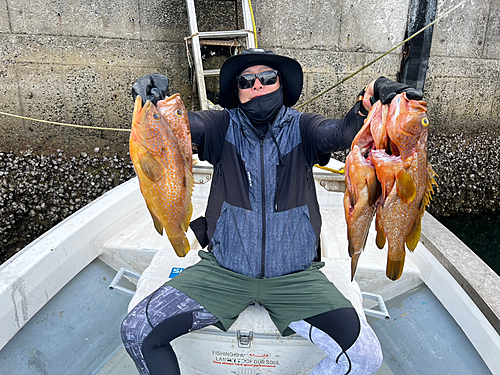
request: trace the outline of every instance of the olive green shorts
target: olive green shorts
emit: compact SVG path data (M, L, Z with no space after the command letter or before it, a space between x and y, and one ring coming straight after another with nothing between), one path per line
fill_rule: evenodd
M319 269L325 265L321 262L315 262L306 270L278 277L258 279L242 275L223 268L212 253L200 250L198 254L202 259L196 264L187 268L165 284L177 289L194 299L219 319L218 327L226 332L234 322L240 313L252 303L257 302L267 310L272 320L282 335L286 336L295 333L287 326L292 322L297 321L336 309L353 306Z

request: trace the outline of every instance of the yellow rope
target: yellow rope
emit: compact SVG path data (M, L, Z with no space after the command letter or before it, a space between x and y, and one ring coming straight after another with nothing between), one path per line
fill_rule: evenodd
M317 164L313 165L318 168L326 170L332 172L332 173L345 174L345 170L343 168L339 170L330 168L329 167L321 166Z
M99 127L89 126L79 125L64 123L36 119L17 115L12 114L3 112L0 112L0 116L1 115L9 116L21 119L50 124L55 125L71 127L98 130L105 130L120 131L129 132L132 130L128 129L115 128Z
M253 31L255 43L255 48L258 48L257 35L256 31L256 27L254 15L252 6L251 1L252 0L250 0L248 1L251 15L253 27Z
M448 11L409 37L372 61L365 65L360 68L353 73L343 79L332 86L321 92L305 102L296 107L297 110L310 103L319 97L325 94L349 79L387 55L424 31L445 17L460 6L463 6L467 0L464 0Z

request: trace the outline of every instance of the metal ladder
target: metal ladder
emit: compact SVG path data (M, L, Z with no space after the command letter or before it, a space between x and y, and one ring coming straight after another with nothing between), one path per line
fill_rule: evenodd
M246 37L246 48L255 48L255 44L251 11L249 0L242 0L242 6L244 25L244 29L240 30L204 32L199 32L198 29L194 0L186 0L189 24L191 35L191 43L195 70L195 74L197 85L201 109L205 110L209 108L206 92L205 77L210 76L218 76L221 69L204 70L201 53L200 38L207 39L213 38L216 39L223 39L239 37Z

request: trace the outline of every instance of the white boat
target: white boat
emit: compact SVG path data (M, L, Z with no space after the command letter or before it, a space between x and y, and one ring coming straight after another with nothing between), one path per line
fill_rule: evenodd
M125 375L138 373L122 346L119 333L120 324L130 308L160 285L197 260L198 245L192 233L188 233L193 250L184 258L177 258L166 237L157 235L140 192L137 179L133 179L109 192L66 219L0 266L0 374L18 375L31 374L115 374ZM318 197L323 217L322 244L324 271L374 328L382 346L385 361L377 374L500 374L500 277L427 212L423 218L421 241L415 251L408 254L403 277L394 283L385 277L386 250L377 250L372 228L366 249L359 261L355 282L350 282L350 259L347 253L346 230L342 204L343 177L318 169L315 173ZM174 348L180 360L182 375L264 374L306 375L325 354L300 336L281 337L263 308L253 304L245 310L227 333L211 326L174 340ZM203 213L209 189L211 167L199 162L193 170L197 184L193 193L194 219ZM339 162L331 161L334 168L339 166Z

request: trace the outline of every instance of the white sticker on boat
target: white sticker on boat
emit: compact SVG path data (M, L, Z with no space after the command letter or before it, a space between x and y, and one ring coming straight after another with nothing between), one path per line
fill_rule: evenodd
M226 366L235 366L235 368L275 368L280 366L280 360L272 357L272 355L265 351L238 352L232 351L224 351L212 350L212 362L217 365ZM254 374L254 372L250 371L248 372L237 372L237 374Z

